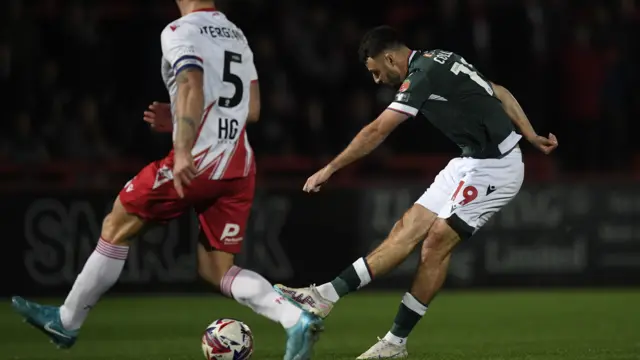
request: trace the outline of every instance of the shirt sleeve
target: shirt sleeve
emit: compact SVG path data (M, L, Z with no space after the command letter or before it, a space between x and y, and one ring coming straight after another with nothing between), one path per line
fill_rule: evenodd
M429 97L431 93L430 85L427 77L423 72L419 71L408 76L400 87L394 98L394 101L387 108L411 116L416 116L423 104Z
M252 52L250 48L247 48L247 52L245 56L245 59L247 59L247 63L249 66L249 79L251 79L251 82L258 81L258 71L254 62L253 61L253 50Z
M190 68L194 68L203 70L203 58L194 40L198 35L193 33L198 29L193 30L189 24L177 24L173 23L165 28L161 35L161 41L163 56L171 65L176 75L183 70Z

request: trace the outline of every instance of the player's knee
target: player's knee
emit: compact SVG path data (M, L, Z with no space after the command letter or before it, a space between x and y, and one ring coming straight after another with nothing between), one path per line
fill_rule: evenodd
M104 218L101 235L103 240L116 245L128 245L131 238L137 234L142 228L145 222L137 216L127 213L118 198L114 203L112 211Z
M444 219L437 219L429 230L422 247L421 256L421 262L428 262L435 261L439 262L445 259L449 255L460 239L458 235L447 223Z
M410 208L395 225L392 231L392 236L398 243L402 243L412 247L416 246L421 241L425 238L428 232L436 218L436 214L419 205L414 205L411 209Z

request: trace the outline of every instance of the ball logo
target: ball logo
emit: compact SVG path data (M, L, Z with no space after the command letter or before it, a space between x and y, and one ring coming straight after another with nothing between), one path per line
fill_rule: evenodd
M402 84L399 89L399 92L403 92L409 89L410 85L410 80L405 80Z

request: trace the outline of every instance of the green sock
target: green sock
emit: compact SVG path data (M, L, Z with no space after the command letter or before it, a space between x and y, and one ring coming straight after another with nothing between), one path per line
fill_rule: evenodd
M341 297L362 287L368 284L372 279L370 270L364 258L360 258L347 268L337 277L331 282L338 295Z
M419 302L414 296L409 293L405 293L405 294L399 308L390 333L399 338L407 338L408 336L427 310L427 306Z

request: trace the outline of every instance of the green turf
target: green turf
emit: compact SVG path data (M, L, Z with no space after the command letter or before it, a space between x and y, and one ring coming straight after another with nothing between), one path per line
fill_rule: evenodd
M605 360L640 359L640 291L616 291L605 290L597 292L579 291L529 292L443 293L433 304L409 341L410 359L446 360L450 359L533 360L573 359L580 360L600 359ZM254 330L256 349L253 358L257 360L283 359L284 335L278 325L253 314L250 310L222 297L186 297L109 298L103 301L93 311L75 347L71 350L56 350L43 335L21 321L10 309L8 301L0 309L0 359L61 359L174 360L187 359L202 360L200 349L200 333L210 321L220 317L235 317L243 320ZM375 342L377 336L383 336L390 326L401 296L400 292L394 294L364 293L343 299L326 322L326 331L317 346L313 360L353 359Z

